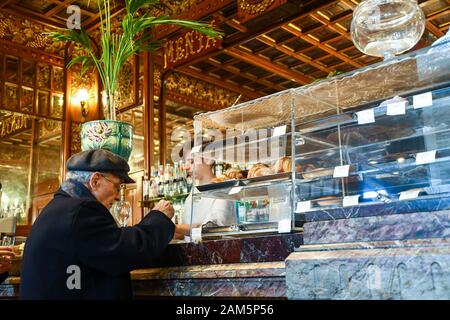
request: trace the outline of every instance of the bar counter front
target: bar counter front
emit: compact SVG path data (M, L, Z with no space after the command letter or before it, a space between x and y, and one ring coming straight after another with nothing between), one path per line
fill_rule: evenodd
M191 222L201 213L200 205L204 199L220 200L232 205L233 224L226 225L207 223L200 227L191 226L190 242L172 242L152 268L132 271L134 295L136 299L181 297L186 298L213 297L230 298L317 299L450 299L450 112L450 48L436 46L393 58L372 66L298 88L284 91L225 109L197 115L194 119L194 133L203 134L206 130L227 133L226 137L212 141L207 147L201 143L195 145L191 152L209 160L231 165L235 176L221 176L212 184L192 186ZM17 295L19 278L10 277L0 288L2 297Z

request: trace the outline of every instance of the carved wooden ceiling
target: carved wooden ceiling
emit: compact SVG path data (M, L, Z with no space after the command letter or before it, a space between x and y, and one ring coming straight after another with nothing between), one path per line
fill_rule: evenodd
M261 14L242 22L240 7L244 4L258 3L258 1L233 0L162 0L166 5L165 13L180 17L210 20L214 18L225 33L225 37L220 49L174 68L176 72L195 78L243 95L243 99L252 99L289 88L303 85L324 77L335 71L345 72L377 62L378 58L364 55L354 47L349 32L353 10L361 0L296 0L274 1L282 3L279 10L265 12L263 7L258 7ZM49 26L64 27L67 16L66 10L68 5L74 4L81 7L82 26L93 31L98 24L97 2L93 0L0 0L0 11L22 16ZM426 30L418 46L426 46L444 34L450 25L450 6L448 0L418 0L427 18ZM123 10L122 0L114 2L114 12L119 13ZM210 109L224 108L210 102ZM174 29L168 37L175 37L178 31ZM209 12L205 9L207 6L219 9ZM162 54L159 61L162 65Z
M241 24L238 7L247 1L182 0L184 1L164 0L166 7L165 13L187 16L180 13L185 9L193 12L190 16L195 18L195 11L209 1L217 6L223 4L222 8L203 17L207 20L214 18L220 22L220 27L226 35L221 49L191 62L175 68L179 72L240 93L249 98L254 98L289 88L303 85L324 77L335 71L349 71L375 62L379 59L362 54L353 46L349 32L353 9L361 0L334 0L284 1L285 10L263 14ZM97 25L98 19L97 0L0 0L0 10L20 15L51 26L64 27L67 16L66 8L73 3L81 8L82 25L87 29L91 29ZM427 18L426 30L421 45L428 45L446 32L450 24L450 6L448 0L418 0ZM122 1L113 1L114 12L118 13L123 9Z
M354 9L360 1L355 0L312 2L308 8L304 7L292 17L285 17L279 22L267 24L260 20L259 24L268 25L255 33L255 26L246 26L238 21L236 6L232 5L213 15L222 22L221 27L226 33L223 49L201 59L177 68L178 71L218 84L229 84L229 88L241 87L243 94L251 97L265 95L289 88L303 85L324 77L335 71L345 72L378 62L378 58L364 55L353 45L349 31ZM419 45L425 47L444 34L450 25L450 6L447 0L418 1L427 18L426 30Z

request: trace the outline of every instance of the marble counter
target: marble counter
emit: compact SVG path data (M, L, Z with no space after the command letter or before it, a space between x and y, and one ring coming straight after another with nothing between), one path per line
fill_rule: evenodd
M279 234L266 236L243 238L232 239L210 240L198 243L184 243L170 244L161 258L154 262L154 267L160 267L221 264L240 263L255 263L264 262L283 261L286 257L303 243L302 233L293 233L291 234Z
M305 246L298 252L292 254L286 261L286 272L287 294L288 299L343 299L347 300L360 299L380 300L393 299L450 299L450 243L448 239L427 239L425 240L386 241L381 242L317 245Z
M387 215L373 216L350 219L343 219L309 222L304 224L304 233L303 231L304 244L314 244L337 243L364 241L406 240L411 239L442 238L450 238L450 210L443 211L423 212Z
M142 299L156 297L211 297L234 298L255 298L260 297L281 299L286 297L285 266L284 261L279 262L243 263L162 268L155 268L132 271L133 290L136 299Z

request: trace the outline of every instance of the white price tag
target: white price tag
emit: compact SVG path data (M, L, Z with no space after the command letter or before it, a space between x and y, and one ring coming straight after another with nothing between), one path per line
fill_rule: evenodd
M432 106L432 94L431 92L427 92L422 94L413 96L413 105L414 109L423 108L425 107Z
M343 200L343 206L345 207L358 205L359 201L359 199L360 195L354 195L352 196L345 196Z
M196 194L201 193L201 191L196 187L193 188L193 193Z
M406 101L401 101L399 102L395 102L387 104L387 115L393 116L394 115L402 115L406 113Z
M417 198L421 190L410 190L408 191L404 191L400 193L399 201L400 200L406 200L413 199Z
M191 153L191 154L200 152L201 146L201 145L197 146L196 146L192 148Z
M244 187L240 186L238 187L234 187L230 190L228 194L231 195L239 193L242 189Z
M192 228L192 241L196 242L201 241L202 237L202 228L200 227L198 228Z
M291 220L289 219L283 219L279 221L278 222L278 233L289 233L291 230Z
M284 126L281 126L274 128L273 134L272 136L274 137L283 135L287 132L286 131L287 126L286 125L282 125Z
M311 201L299 201L301 202L297 202L296 214L297 213L306 212L310 211L311 207Z
M374 111L373 109L370 109L358 112L357 111L358 124L362 125L363 124L371 123L375 122L375 118Z
M416 158L416 165L431 163L435 162L436 152L436 150L432 150L432 151L417 153Z
M343 166L336 166L334 169L333 176L334 178L347 177L349 176L349 169L350 165L345 165Z

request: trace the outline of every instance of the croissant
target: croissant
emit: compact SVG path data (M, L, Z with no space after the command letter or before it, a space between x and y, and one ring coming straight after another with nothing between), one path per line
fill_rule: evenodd
M261 176L270 175L274 173L273 170L266 165L261 163L259 163L252 166L248 173L248 178L258 177Z
M292 162L291 158L286 156L279 159L276 162L272 168L275 173L282 173L291 172L292 168ZM300 164L296 163L296 172L301 172L302 170Z
M245 178L244 175L241 170L235 168L231 168L227 170L224 175L226 177L229 179L241 179Z

